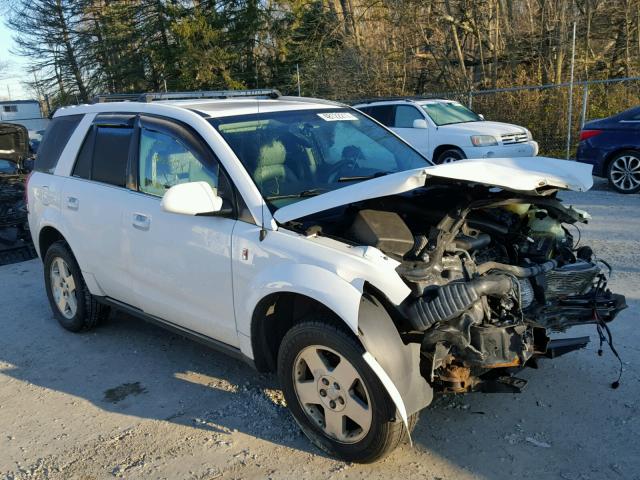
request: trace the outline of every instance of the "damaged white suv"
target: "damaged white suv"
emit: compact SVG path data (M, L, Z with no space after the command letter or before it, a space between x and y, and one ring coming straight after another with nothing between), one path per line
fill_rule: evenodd
M52 309L62 326L73 331L91 328L113 307L161 324L247 360L261 371L277 371L288 406L305 434L322 449L339 458L360 462L375 461L394 449L415 425L418 412L430 403L435 392L519 391L525 382L511 375L542 356L552 357L585 345L589 338L550 341L546 332L593 322L604 328L626 304L623 297L606 290L606 275L588 246L576 247L567 225L586 222L587 214L562 204L555 196L559 189L587 190L591 185L591 166L542 158L470 160L435 167L391 132L350 107L320 100L279 96L275 90L148 95L132 101L101 102L58 110L44 137L28 188L29 225L44 266L44 280Z

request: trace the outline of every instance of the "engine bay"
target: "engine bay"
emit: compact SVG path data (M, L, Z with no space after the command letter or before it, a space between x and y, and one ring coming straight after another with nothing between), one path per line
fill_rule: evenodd
M399 306L390 306L399 331L405 342L421 343L421 373L437 391L457 393L471 391L520 391L525 382L512 376L512 372L527 366L535 366L538 357L554 357L585 346L589 338L549 340L548 332L563 332L573 325L596 324L602 341L602 329L626 306L624 297L611 292L606 286L610 269L607 263L597 257L589 246L581 245L579 224L588 222L588 213L564 205L551 190L542 196L520 194L489 187L444 181L403 194L367 200L291 222L291 227L305 235L320 234L354 245L371 245L399 263L396 271L413 293Z

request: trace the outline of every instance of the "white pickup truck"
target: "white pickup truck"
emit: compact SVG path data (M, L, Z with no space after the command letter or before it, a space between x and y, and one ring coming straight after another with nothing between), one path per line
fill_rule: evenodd
M484 120L483 116L475 113L458 102L444 99L394 99L373 101L355 104L354 107L365 113L389 128L436 164L447 163L467 158L507 158L536 156L538 152L538 144L532 138L531 132L522 126Z

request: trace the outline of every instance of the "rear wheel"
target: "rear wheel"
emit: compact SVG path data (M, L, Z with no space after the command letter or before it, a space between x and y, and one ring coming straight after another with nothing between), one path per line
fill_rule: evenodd
M439 154L435 160L435 163L438 164L452 163L459 160L465 159L466 157L463 152L459 149L455 148L451 148L446 150L445 150Z
M616 155L610 162L608 166L607 175L610 185L617 191L621 193L635 193L640 191L640 152L631 150L624 151Z
M65 329L75 332L92 328L109 314L109 307L99 304L88 290L76 261L65 242L59 241L52 244L46 252L44 262L44 276L47 295L53 312L59 322Z
M362 357L364 351L360 343L347 332L315 318L291 328L284 337L278 354L278 374L286 401L295 419L307 437L317 446L331 455L347 461L366 463L380 459L392 451L406 437L406 430L401 420L395 418L395 408L383 385ZM410 421L411 429L417 419L412 417Z

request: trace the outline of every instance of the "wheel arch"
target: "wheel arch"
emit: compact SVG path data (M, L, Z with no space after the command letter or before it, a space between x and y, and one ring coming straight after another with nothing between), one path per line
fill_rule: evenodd
M445 151L450 149L454 149L462 153L462 154L466 159L466 155L464 152L462 148L456 145L448 144L441 144L443 145L439 145L434 149L432 161L435 163L439 156Z
M628 146L626 147L619 147L614 150L606 155L603 164L603 175L607 177L608 173L609 167L611 163L617 156L623 152L628 151L632 151L640 154L640 147L634 146Z
M351 334L354 334L336 312L317 299L307 295L292 291L282 291L268 294L260 300L254 309L251 321L251 343L255 367L262 372L275 372L277 368L277 356L282 340L289 329L301 322L310 311L324 313L326 322L338 327Z
M47 251L52 244L58 241L64 241L68 246L69 243L61 232L56 228L50 225L45 225L40 231L38 237L38 244L37 244L41 259L43 262ZM70 250L72 248L69 246Z

